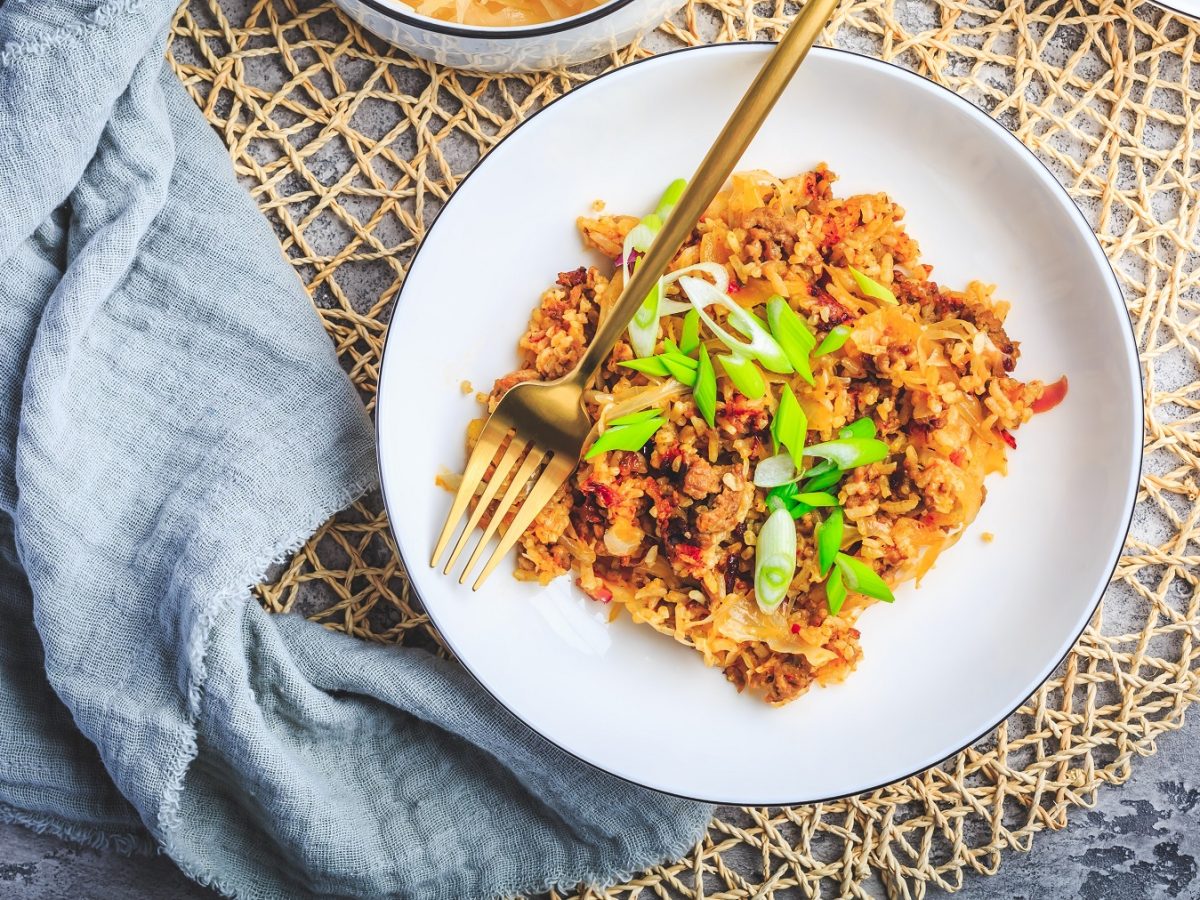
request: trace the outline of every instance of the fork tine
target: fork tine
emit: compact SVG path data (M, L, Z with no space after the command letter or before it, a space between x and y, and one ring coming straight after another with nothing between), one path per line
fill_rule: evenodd
M569 477L578 460L556 453L549 462L522 505L519 511L473 585L471 590L478 590L502 558L507 554L535 517L548 502L557 489Z
M496 508L484 532L474 549L459 579L460 584L464 583L485 548L520 492L528 482L533 473L545 457L545 451L533 444L525 459L514 476L508 488Z
M499 488L527 445L527 441L520 439L520 435L514 434L496 467L451 553L444 570L444 574L448 574L457 560L469 537L474 531L484 513L490 505Z
M489 417L469 459L451 508L437 542L430 563L431 567L436 567L438 560L466 510L468 504L501 442L508 430L507 426L503 426L493 417Z

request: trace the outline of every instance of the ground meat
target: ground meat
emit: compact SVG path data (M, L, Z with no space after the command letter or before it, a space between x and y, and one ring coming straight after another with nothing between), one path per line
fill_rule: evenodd
M731 531L745 516L743 505L745 490L725 487L707 509L702 508L696 515L696 529L703 534L715 534Z
M496 380L489 398L488 406L490 411L494 411L501 397L512 387L519 383L540 380L541 376L535 369L520 369Z
M840 497L846 518L853 522L873 515L878 511L881 492L878 482L867 475L872 466L855 469L840 493Z
M757 688L765 688L764 701L773 704L785 703L803 693L814 680L814 673L811 666L802 655L782 653L770 655L761 665L756 666L753 673L748 672L745 654L725 669L725 676L741 691L752 681Z
M814 673L811 665L805 657L795 654L777 654L771 660L766 694L764 699L769 703L783 703L795 698L806 690L814 679Z
M759 240L770 241L781 246L786 256L790 254L797 237L796 222L795 217L789 217L776 207L767 206L751 211L745 216L743 224L751 232L751 236Z
M702 499L719 490L721 486L721 470L713 466L703 459L697 459L688 467L683 484L683 492L694 499Z
M635 355L631 347L627 342L622 340L617 342L604 365L605 374L617 376L630 374L630 370L622 367L621 363L634 359Z
M853 314L845 307L828 293L822 290L817 292L816 301L816 311L821 324L831 328L849 321L853 318Z

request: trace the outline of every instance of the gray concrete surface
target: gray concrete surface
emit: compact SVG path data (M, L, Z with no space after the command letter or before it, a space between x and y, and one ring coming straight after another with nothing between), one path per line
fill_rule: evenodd
M1008 854L998 876L970 876L957 897L1023 900L1151 900L1200 897L1200 776L1200 719L1197 715L1180 731L1161 738L1159 755L1137 762L1132 779L1120 789L1102 788L1095 810L1075 810L1068 830L1039 835L1030 854ZM0 826L0 898L11 900L196 900L218 896L188 882L166 858L129 858L72 845L13 826ZM877 883L871 889L873 898L886 896Z

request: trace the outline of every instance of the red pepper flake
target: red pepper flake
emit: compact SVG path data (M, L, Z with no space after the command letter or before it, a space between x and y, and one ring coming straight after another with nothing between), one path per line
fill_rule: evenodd
M1001 428L999 431L1000 435L1006 444L1013 450L1017 449L1017 441L1009 430Z
M610 603L613 597L612 591L602 584L590 591L583 587L580 579L576 579L576 585L594 600L604 603Z
M841 239L841 233L837 223L831 217L823 223L823 237L819 249L822 251L830 251Z
M730 279L730 281L726 293L731 296L736 294L742 290L743 286L737 279Z
M961 468L964 467L965 457L965 448L957 448L949 456L950 461L955 465Z
M801 629L799 624L793 624L789 627L792 634L799 634Z
M682 458L683 454L683 450L681 446L677 444L662 452L661 457L662 466L665 467L677 460Z
M669 519L675 508L676 503L663 493L657 481L653 477L648 477L643 480L643 488L645 492L651 499L661 526Z
M617 505L617 499L614 491L609 486L589 479L580 486L583 492L593 494L604 507L611 509Z
M565 288L569 288L581 285L585 283L587 279L587 271L585 267L580 267L575 270L568 272L559 273L557 283Z
M830 327L846 323L853 318L851 312L827 292L822 289L816 295L817 304L825 310L825 315L821 318Z
M739 570L739 557L735 554L731 552L726 557L724 569L724 580L725 590L727 594L733 592L737 585Z
M1066 374L1057 381L1046 386L1041 396L1031 404L1031 408L1034 413L1041 413L1049 411L1061 403L1068 391L1068 380Z

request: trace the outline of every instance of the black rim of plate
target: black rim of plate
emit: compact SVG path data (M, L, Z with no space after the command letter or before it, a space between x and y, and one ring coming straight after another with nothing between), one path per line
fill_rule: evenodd
M418 15L386 4L378 0L356 0L388 18L419 29L464 38L486 40L512 40L556 34L593 23L631 4L635 0L610 0L593 9L565 19L554 20L543 25L517 28L502 28L486 26L466 26Z
M592 767L636 786L688 800L719 805L766 806L796 806L831 802L872 792L920 774L952 758L983 739L1016 712L1046 681L1068 656L1094 616L1114 575L1133 521L1137 489L1143 471L1144 453L1138 451L1137 478L1133 484L1124 532L1103 587L1089 605L1089 612L1063 654L1039 676L1034 687L1001 717L953 751L928 761L911 771L879 783L837 794L786 801L774 800L710 800L643 784L588 760L547 737L518 715L476 674L439 627L434 613L421 601L431 621L465 669L485 691L513 716L545 740L570 756ZM1041 159L989 115L948 88L893 63L833 47L814 47L812 52L843 55L896 70L904 78L918 79L944 92L974 116L985 122L1004 140L1010 141L1044 170L1057 191L1068 201L1069 207L1086 229L1105 264L1112 287L1118 297L1124 298L1119 281L1093 230L1067 191ZM774 47L775 41L755 40L685 47L641 59L595 77L536 111L501 140L465 176L443 206L444 210L495 149L528 122L564 98L575 94L609 75L669 56L693 52L715 52L748 46ZM381 463L380 430L376 427L377 466L381 491L391 530L391 508ZM1139 421L1145 421L1144 374L1139 365L1137 369ZM406 271L411 271L437 222L435 218ZM382 376L392 332L389 322L380 361L380 371ZM1135 359L1137 355L1136 332L1126 312L1125 318ZM392 536L406 572L412 572L399 541L393 529ZM403 299L407 277L394 302L397 306ZM1142 443L1144 432L1139 434L1138 442ZM376 419L380 402L377 398ZM416 586L411 586L420 599Z
M1181 17L1191 22L1200 21L1200 10L1187 11L1164 0L1150 0L1153 4L1170 13Z

